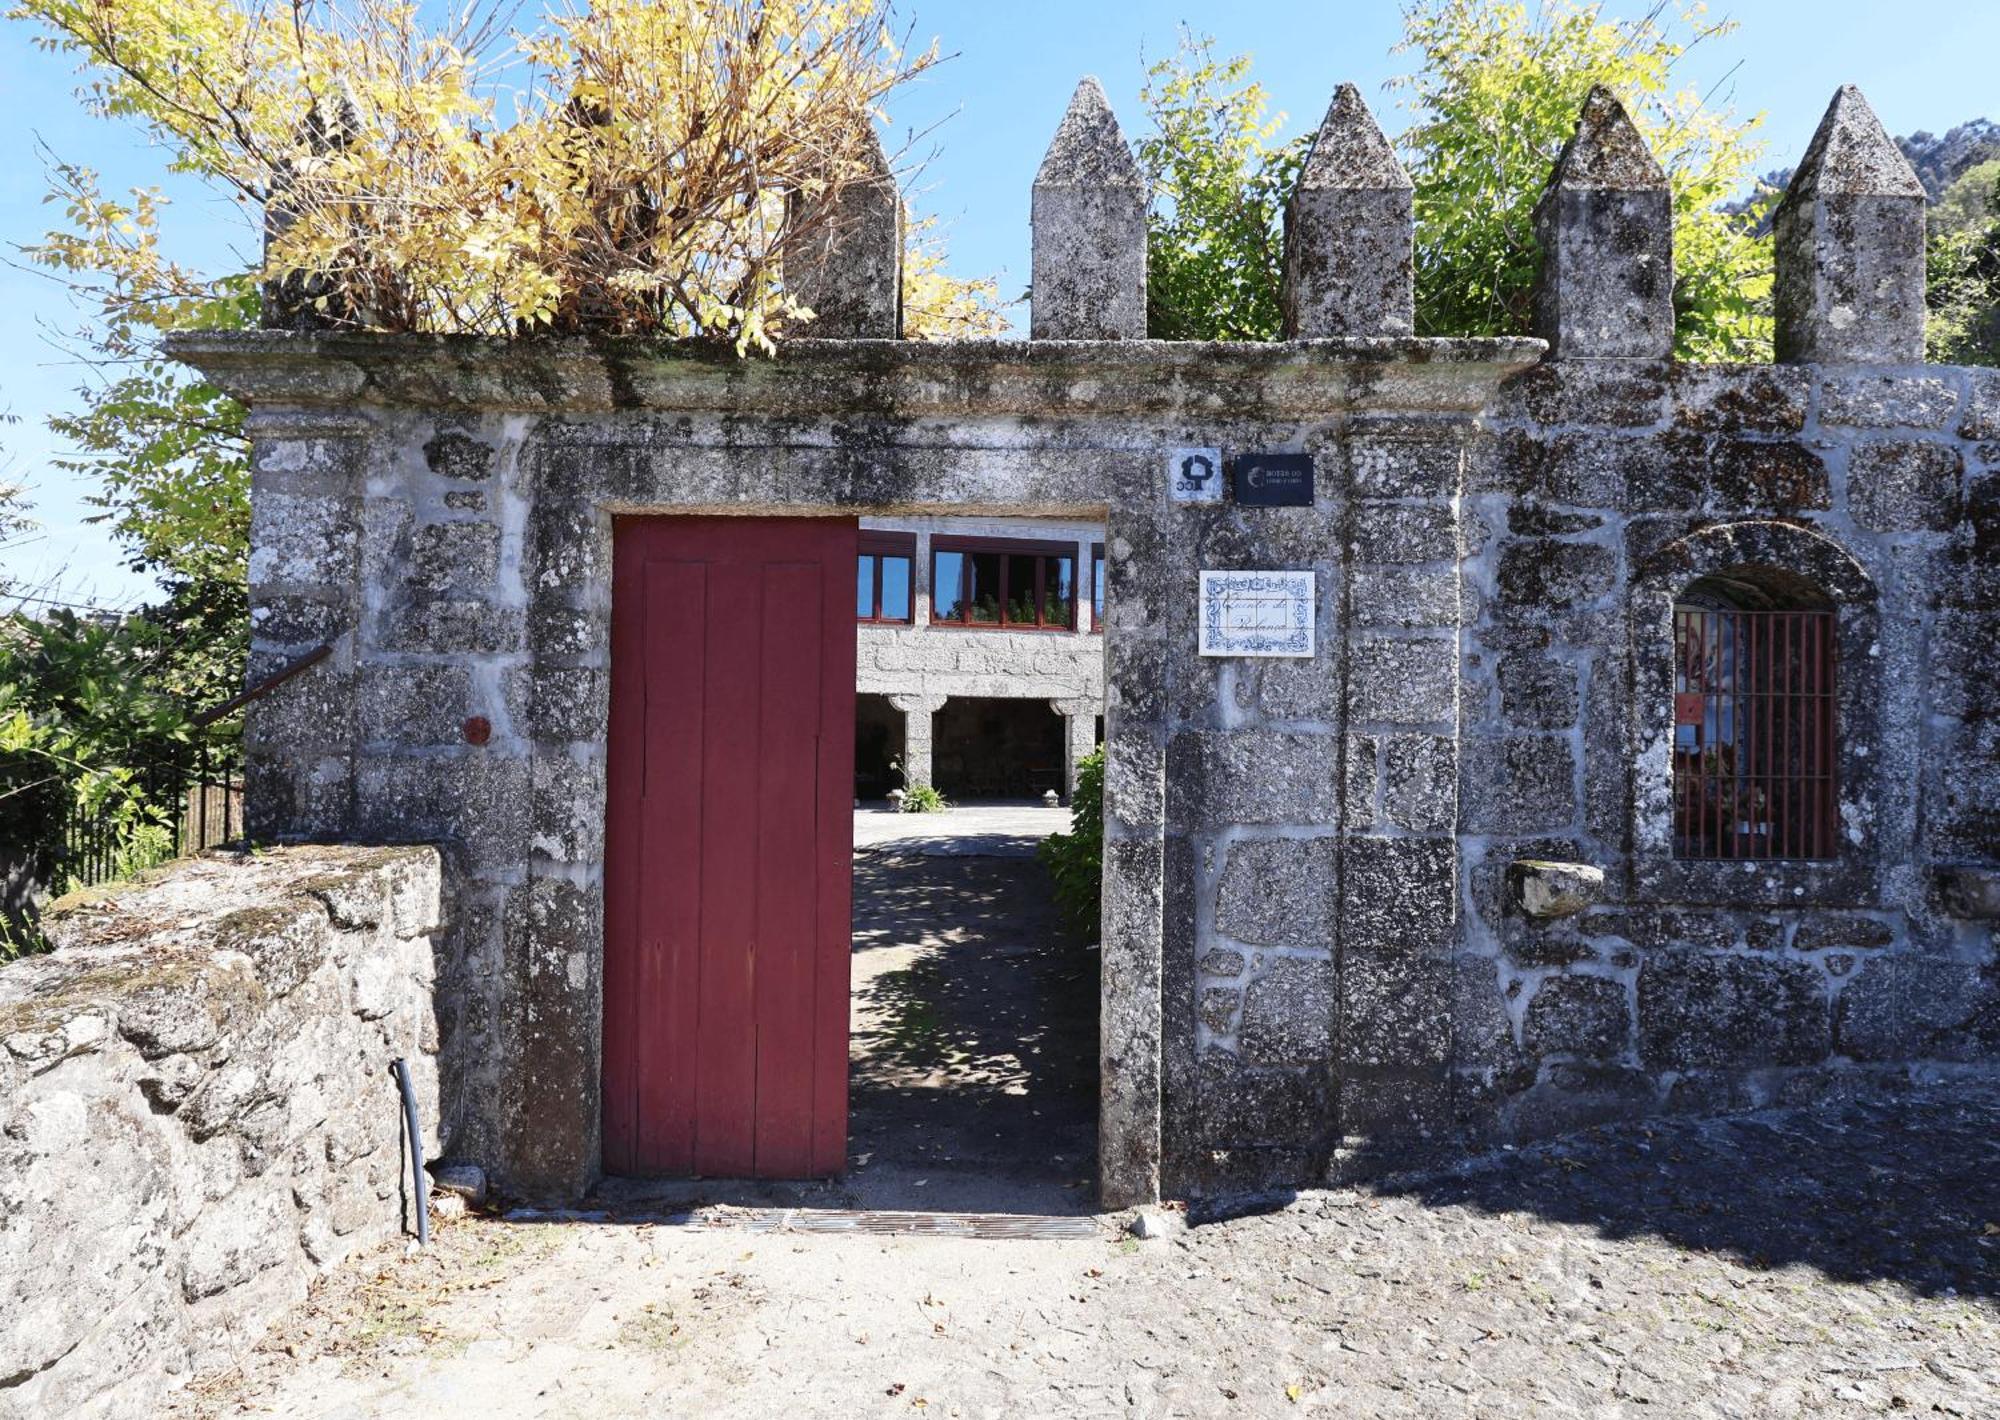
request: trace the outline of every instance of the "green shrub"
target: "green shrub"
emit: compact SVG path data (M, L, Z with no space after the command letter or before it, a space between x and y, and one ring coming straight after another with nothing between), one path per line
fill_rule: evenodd
M929 813L945 811L951 807L950 802L933 786L926 783L907 787L901 806L902 813Z
M1053 877L1056 902L1072 928L1095 942L1100 934L1102 868L1104 750L1101 745L1078 763L1071 809L1071 832L1049 836L1038 848L1038 856Z

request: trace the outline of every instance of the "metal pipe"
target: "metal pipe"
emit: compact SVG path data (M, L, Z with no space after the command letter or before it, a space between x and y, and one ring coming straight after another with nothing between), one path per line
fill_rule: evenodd
M397 1057L392 1064L401 1095L406 1131L408 1135L412 1176L412 1191L416 1207L417 1237L420 1248L429 1245L428 1205L428 1177L423 1165L421 1131L413 1085L405 1058Z

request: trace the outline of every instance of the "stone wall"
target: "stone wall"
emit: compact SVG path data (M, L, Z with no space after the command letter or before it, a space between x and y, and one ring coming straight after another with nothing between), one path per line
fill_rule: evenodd
M2000 1049L2000 1003L1990 923L1958 886L1985 880L1999 843L1989 813L1996 782L1986 687L2000 669L1990 545L2000 456L1990 415L2000 376L1943 369L1687 367L1639 364L1544 367L1509 384L1472 452L1461 528L1464 607L1462 843L1458 1116L1477 1133L1516 1138L1655 1109L1725 1109L1862 1086L1871 1072L1905 1073L1907 1062L1991 1059ZM1733 566L1789 570L1833 596L1838 627L1840 838L1829 862L1675 862L1667 835L1672 597L1698 575ZM1606 870L1604 900L1583 913L1542 921L1522 914L1503 881L1515 859L1566 859Z
M430 1145L437 1103L431 999L434 941L441 924L439 859L429 849L286 848L253 856L179 860L133 883L58 899L42 919L58 950L0 968L0 1314L0 1417L148 1415L164 1389L247 1348L277 1312L301 1297L313 1273L411 1223L407 1152L392 1059L409 1060Z
M1104 1202L1318 1180L1617 1116L1744 1105L2000 1057L1995 709L2000 707L2000 374L1902 364L1921 348L1921 191L1857 93L1837 96L1778 216L1779 354L1820 364L1676 364L1666 179L1613 95L1593 92L1534 217L1544 252L1531 339L1410 339L1410 185L1355 94L1336 98L1287 215L1285 343L1156 343L1142 335L1145 223L1115 118L1087 82L1036 177L1035 337L1027 342L798 341L755 363L697 343L440 341L327 334L177 336L174 348L254 409L252 608L258 673L325 642L335 654L252 709L248 758L253 832L443 843L468 876L463 912L439 966L444 1125L449 1146L521 1190L573 1194L597 1172L611 523L678 512L905 518L1044 516L1102 523L1108 560L1102 672L1107 740L1099 1193ZM1839 847L1827 861L1724 865L1678 860L1671 850L1672 604L1700 576L1749 571L1791 579L1832 603L1838 624ZM1310 658L1273 661L1197 654L1197 575L1204 570L1313 571L1318 638ZM1183 445L1312 455L1317 481L1304 507L1178 501L1168 452ZM817 279L880 282L879 262L835 255ZM1569 916L1530 915L1543 879L1563 886Z

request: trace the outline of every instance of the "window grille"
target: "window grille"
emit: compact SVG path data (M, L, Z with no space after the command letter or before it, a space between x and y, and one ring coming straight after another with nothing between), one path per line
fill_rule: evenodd
M1683 603L1675 607L1674 774L1674 854L1679 859L1831 859L1837 852L1836 733L1836 630L1833 611L1744 609Z

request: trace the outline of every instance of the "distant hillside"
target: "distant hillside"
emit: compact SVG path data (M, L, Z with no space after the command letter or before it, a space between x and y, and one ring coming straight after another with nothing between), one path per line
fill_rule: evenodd
M1975 164L2000 157L2000 125L1981 117L1954 127L1940 137L1923 130L1895 140L1922 183L1931 202L1935 202L1953 182ZM1765 174L1758 181L1766 188L1782 193L1794 171L1788 167ZM1748 209L1757 199L1747 198L1730 205L1729 211Z

